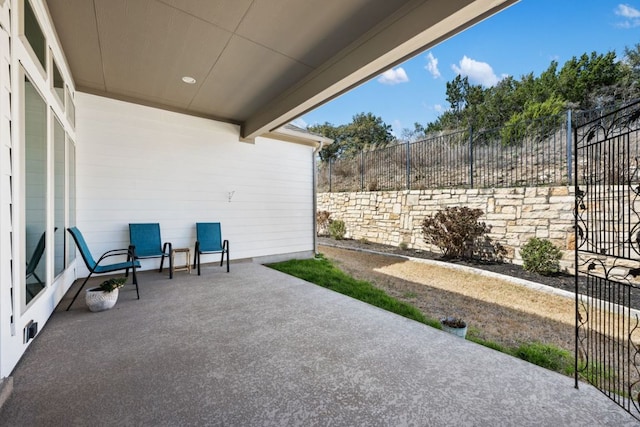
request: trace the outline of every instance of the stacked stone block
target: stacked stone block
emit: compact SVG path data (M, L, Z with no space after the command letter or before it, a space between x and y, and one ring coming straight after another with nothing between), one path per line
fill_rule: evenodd
M422 234L422 222L426 216L431 215L447 207L462 206L481 209L485 214L480 220L491 226L490 238L504 246L507 251L507 260L522 265L519 249L532 237L548 239L563 251L562 268L573 271L575 241L573 227L573 212L574 204L573 187L556 187L473 189L445 189L337 193L318 193L317 209L331 212L331 218L345 221L347 232L346 237L397 246L403 243L410 248L438 252L438 248L425 245Z

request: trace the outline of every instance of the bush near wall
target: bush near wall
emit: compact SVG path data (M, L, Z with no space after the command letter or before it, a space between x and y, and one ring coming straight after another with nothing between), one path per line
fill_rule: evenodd
M480 219L492 228L488 236L506 249L505 260L519 264L523 263L520 250L530 238L547 239L564 252L560 264L562 269L573 270L573 251L575 247L575 239L573 231L573 213L574 199L572 187L557 186L553 187L526 187L483 189L442 189L366 192L318 193L317 200L318 210L331 212L331 218L345 221L347 233L344 238L359 239L396 246L405 245L409 248L428 250L438 253L438 248L429 246L424 242L421 227L425 218L447 207L462 206L480 209L486 214Z
M560 270L559 261L562 256L561 251L552 243L545 239L532 238L524 245L520 251L521 256L523 260L523 269L544 275L551 275L556 273Z

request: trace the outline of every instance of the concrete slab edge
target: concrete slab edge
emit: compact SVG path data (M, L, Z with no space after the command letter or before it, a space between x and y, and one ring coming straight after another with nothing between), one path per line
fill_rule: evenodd
M308 251L304 251L288 253L272 255L263 256L259 256L251 258L251 261L258 264L264 264L275 263L289 260L294 259L307 259L315 257L315 253L312 249Z

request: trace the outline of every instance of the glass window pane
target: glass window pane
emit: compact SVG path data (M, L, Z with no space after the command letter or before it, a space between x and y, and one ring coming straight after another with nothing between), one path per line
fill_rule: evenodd
M72 141L69 140L67 144L68 148L68 166L69 174L68 178L69 206L69 227L72 227L76 225L76 193L75 162L75 146ZM67 244L67 253L68 253L66 266L68 267L75 258L76 256L76 248L72 239L70 239L68 233L64 233Z
M33 85L29 80L25 79L24 85L25 101L24 107L25 127L25 233L26 241L25 248L26 252L25 257L27 261L25 277L26 305L45 287L47 269L45 252L46 220L47 154L47 107L45 102Z
M53 89L55 94L59 97L60 101L64 104L64 87L65 89L64 81L59 69L55 60L53 60Z
M64 270L65 264L64 260L65 218L65 133L60 121L56 118L54 121L54 228L54 276L58 276Z
M24 0L24 33L33 51L44 69L46 69L46 43L44 35L29 1L30 0Z

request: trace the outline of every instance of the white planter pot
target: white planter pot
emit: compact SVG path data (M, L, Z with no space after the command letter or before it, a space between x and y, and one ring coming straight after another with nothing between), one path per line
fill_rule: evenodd
M466 337L468 326L465 322L465 327L453 327L446 324L445 323L445 319L441 319L440 322L443 331L447 332L462 338L466 338Z
M105 292L97 288L91 288L86 290L85 297L86 302L88 307L90 311L94 312L98 312L110 309L116 304L118 297L119 293L119 289L115 289L114 291L110 292Z

